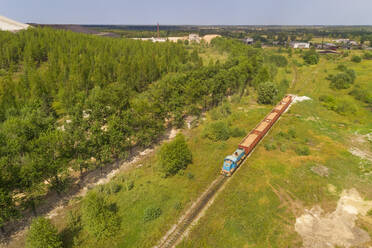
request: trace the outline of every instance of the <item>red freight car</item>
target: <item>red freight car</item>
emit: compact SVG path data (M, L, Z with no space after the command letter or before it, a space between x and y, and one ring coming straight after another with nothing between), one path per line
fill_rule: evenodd
M245 150L245 154L248 155L253 149L256 145L268 131L281 115L288 107L292 101L293 97L289 95L288 95L279 102L276 106L264 119L264 120L259 123L243 140L239 145L239 149L240 148Z
M264 120L259 123L243 140L239 145L239 147L233 154L228 156L224 159L224 163L222 168L221 173L229 177L238 167L242 162L247 155L252 151L257 144L265 135L281 115L288 107L293 100L293 96L287 95L264 119Z

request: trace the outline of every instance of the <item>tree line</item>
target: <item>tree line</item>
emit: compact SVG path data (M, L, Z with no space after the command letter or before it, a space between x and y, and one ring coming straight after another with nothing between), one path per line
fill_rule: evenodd
M188 115L197 115L218 105L225 96L237 93L243 95L247 86L257 84L260 78L269 78L261 50L252 48L222 38L213 45L219 47L226 43L231 43L231 55L225 63L216 62L204 66L196 50L189 51L181 44L169 43L155 43L93 36L45 28L35 28L14 34L0 31L0 198L0 225L3 231L5 223L12 219L19 217L22 210L30 209L36 215L38 203L49 189L61 194L68 188L71 182L71 169L79 172L81 176L88 170L99 168L117 159L126 158L136 146L146 147L152 144L164 131L167 127L173 125L182 126L184 117Z

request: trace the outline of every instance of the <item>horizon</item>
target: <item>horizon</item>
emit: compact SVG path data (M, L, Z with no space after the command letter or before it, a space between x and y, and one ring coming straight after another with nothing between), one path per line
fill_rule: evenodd
M160 0L156 2L144 0L140 0L135 2L115 0L111 0L104 2L97 0L82 0L78 1L68 0L61 2L55 2L44 0L5 0L0 14L15 20L26 23L51 24L101 25L150 25L158 22L163 25L228 26L269 26L273 25L286 26L372 26L372 17L369 12L372 7L372 2L367 0L357 0L353 2L345 0L330 0L326 1L316 0L309 2L300 2L293 0L276 1L272 0L265 0L258 2L240 0L220 1L207 0L202 2L191 0L187 2L176 2L169 0Z

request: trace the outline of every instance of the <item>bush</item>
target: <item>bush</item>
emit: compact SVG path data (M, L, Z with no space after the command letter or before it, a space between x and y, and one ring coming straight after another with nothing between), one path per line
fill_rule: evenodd
M304 156L306 156L310 154L310 151L308 147L307 146L304 146L300 147L296 147L295 151L297 155Z
M262 104L273 104L274 102L275 97L278 95L278 89L277 87L274 83L270 82L266 82L264 83L260 83L258 86L258 102Z
M337 103L335 111L340 114L342 115L349 114L354 114L357 110L357 106L351 101L346 99L342 99L338 101L337 102Z
M232 111L231 112L231 108L230 104L226 103L225 103L220 106L216 108L211 111L211 117L213 120L217 120L222 119L230 115Z
M286 145L282 144L280 147L280 151L283 152L285 152L287 149Z
M207 138L213 141L227 140L230 136L230 130L229 126L226 122L222 121L219 121L211 123L204 128L203 133L203 137Z
M332 110L338 113L343 115L347 113L355 113L357 109L357 108L354 103L349 100L345 99L337 99L332 96L328 96L322 95L324 96L319 97L320 102L321 100L322 105L326 107L327 109Z
M349 93L351 95L356 99L360 101L364 102L368 104L372 104L372 95L368 90L364 89L363 89L358 85L356 85L353 90Z
M268 61L274 64L279 67L286 67L288 65L288 61L285 56L279 55L272 55L268 57Z
M247 133L244 130L237 127L233 128L232 128L230 132L231 136L234 137L242 137Z
M190 180L194 179L194 175L192 173L188 172L186 175L189 180Z
M109 183L106 187L106 190L108 194L118 193L121 189L123 187L119 184L114 182Z
M150 207L146 209L145 208L144 216L143 218L144 222L148 222L156 219L160 217L162 213L162 210L158 207Z
M362 59L361 58L360 56L354 55L353 57L352 55L351 61L356 63L360 63Z
M58 234L58 232L56 228L50 221L50 220L43 217L39 217L33 220L29 231L27 235L26 243L26 247L29 248L62 248L62 242Z
M318 63L319 61L319 54L314 50L316 49L310 49L310 50L305 52L303 56L303 58L306 64L313 65Z
M293 138L294 140L297 136L296 131L294 129L290 129L288 132L289 137Z
M331 81L330 83L330 87L334 89L345 89L349 88L354 81L353 76L355 79L355 75L354 71L350 70L349 73L339 73L335 75L331 75L327 78Z
M371 60L372 58L372 53L368 52L365 52L363 56L364 59Z
M116 205L110 204L106 198L94 191L90 191L84 199L82 205L82 223L88 233L97 240L100 241L106 240L116 234L120 228L120 223L119 219L116 214Z
M190 150L187 145L185 138L182 134L178 134L173 141L163 144L159 152L158 159L161 169L164 173L166 177L176 174L179 170L184 169L192 162L192 154Z
M343 64L339 64L336 69L340 71L346 71L347 69L347 67Z
M202 136L203 138L207 138L213 141L217 141L226 140L230 138L231 137L241 137L245 135L245 131L237 127L232 128L228 122L224 121L216 121L218 122L213 122L206 126L203 131Z
M267 142L264 146L267 151L275 150L276 148L275 144L267 144Z

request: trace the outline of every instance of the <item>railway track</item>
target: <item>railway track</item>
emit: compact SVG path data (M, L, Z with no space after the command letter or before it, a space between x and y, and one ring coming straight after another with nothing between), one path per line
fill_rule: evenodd
M210 201L229 178L222 175L220 175L193 205L190 209L184 216L169 233L165 239L156 247L159 248L170 248L175 246L182 239L180 239L184 234L187 229L203 210L207 206Z
M213 197L216 196L219 191L223 186L231 177L227 177L223 175L219 175L210 185L204 192L189 209L181 218L178 223L174 225L172 229L169 231L155 248L171 248L176 246L188 232L188 229L194 221L198 220L203 210L207 208L212 202ZM258 142L254 144L249 153L244 156L236 170L232 175L233 177L247 159L251 155L258 144L260 143L280 117L283 112L288 109L289 103L279 114L279 116L274 121L272 125L270 125ZM289 102L291 103L294 98Z

